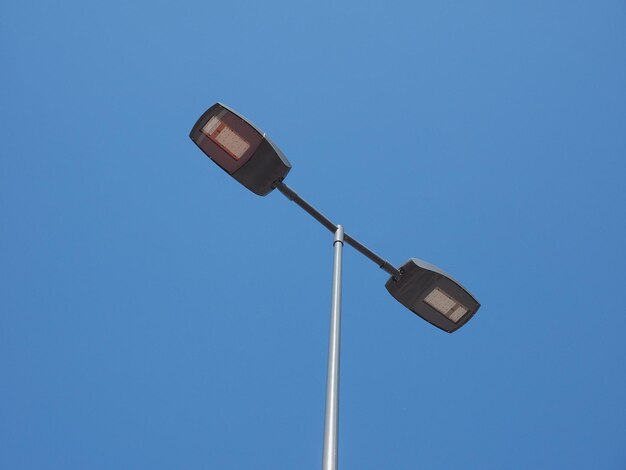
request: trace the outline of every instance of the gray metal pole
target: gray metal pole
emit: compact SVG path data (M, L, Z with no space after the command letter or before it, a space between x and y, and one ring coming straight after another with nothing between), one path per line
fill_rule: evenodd
M342 252L344 240L344 231L342 225L337 225L334 238L334 255L331 308L330 336L329 340L327 382L324 438L323 461L323 470L337 470L338 457L338 423L339 389L340 347L341 305L342 275Z

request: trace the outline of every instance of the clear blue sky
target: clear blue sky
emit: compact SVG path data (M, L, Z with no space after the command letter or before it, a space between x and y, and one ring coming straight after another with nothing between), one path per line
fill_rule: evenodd
M388 276L349 247L345 249L339 462L342 469L626 469L626 248L626 3L622 1L449 2L128 1L3 2L0 14L0 469L313 469L320 468L333 237L279 193L256 197L217 168L187 137L199 114L218 100L251 119L279 145L294 165L286 182L347 231L397 265L415 256L440 266L466 285L484 305L471 322L451 336L434 328L395 302L383 288Z

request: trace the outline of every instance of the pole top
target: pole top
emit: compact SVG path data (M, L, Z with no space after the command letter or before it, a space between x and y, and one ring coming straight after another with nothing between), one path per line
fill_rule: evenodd
M344 239L344 231L343 226L339 224L336 229L335 233L334 242L333 244L337 242L341 242L343 245Z

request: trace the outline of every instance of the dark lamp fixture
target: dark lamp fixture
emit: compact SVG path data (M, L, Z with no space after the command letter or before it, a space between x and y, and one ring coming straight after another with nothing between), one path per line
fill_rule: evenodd
M474 314L480 306L479 302L459 283L440 269L426 262L413 258L400 267L401 277L390 277L385 286L392 296L411 311L430 323L447 332L451 333L465 324Z
M247 188L256 194L263 196L272 191L276 183L281 182L291 169L291 164L277 146L261 131L235 112L220 103L216 103L203 114L193 127L190 133L190 138L203 152L221 168Z

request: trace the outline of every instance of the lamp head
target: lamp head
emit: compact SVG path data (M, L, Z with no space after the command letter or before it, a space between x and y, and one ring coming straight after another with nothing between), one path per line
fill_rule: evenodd
M291 164L280 150L263 132L237 113L220 103L216 103L207 110L198 120L190 132L190 138L203 152L221 168L247 188L256 194L264 196L272 191L275 183L283 180L291 168Z
M392 276L387 282L385 286L392 296L411 311L442 330L451 333L463 326L476 312L480 306L479 302L459 283L440 269L426 262L412 258L400 268L401 276L396 279Z

